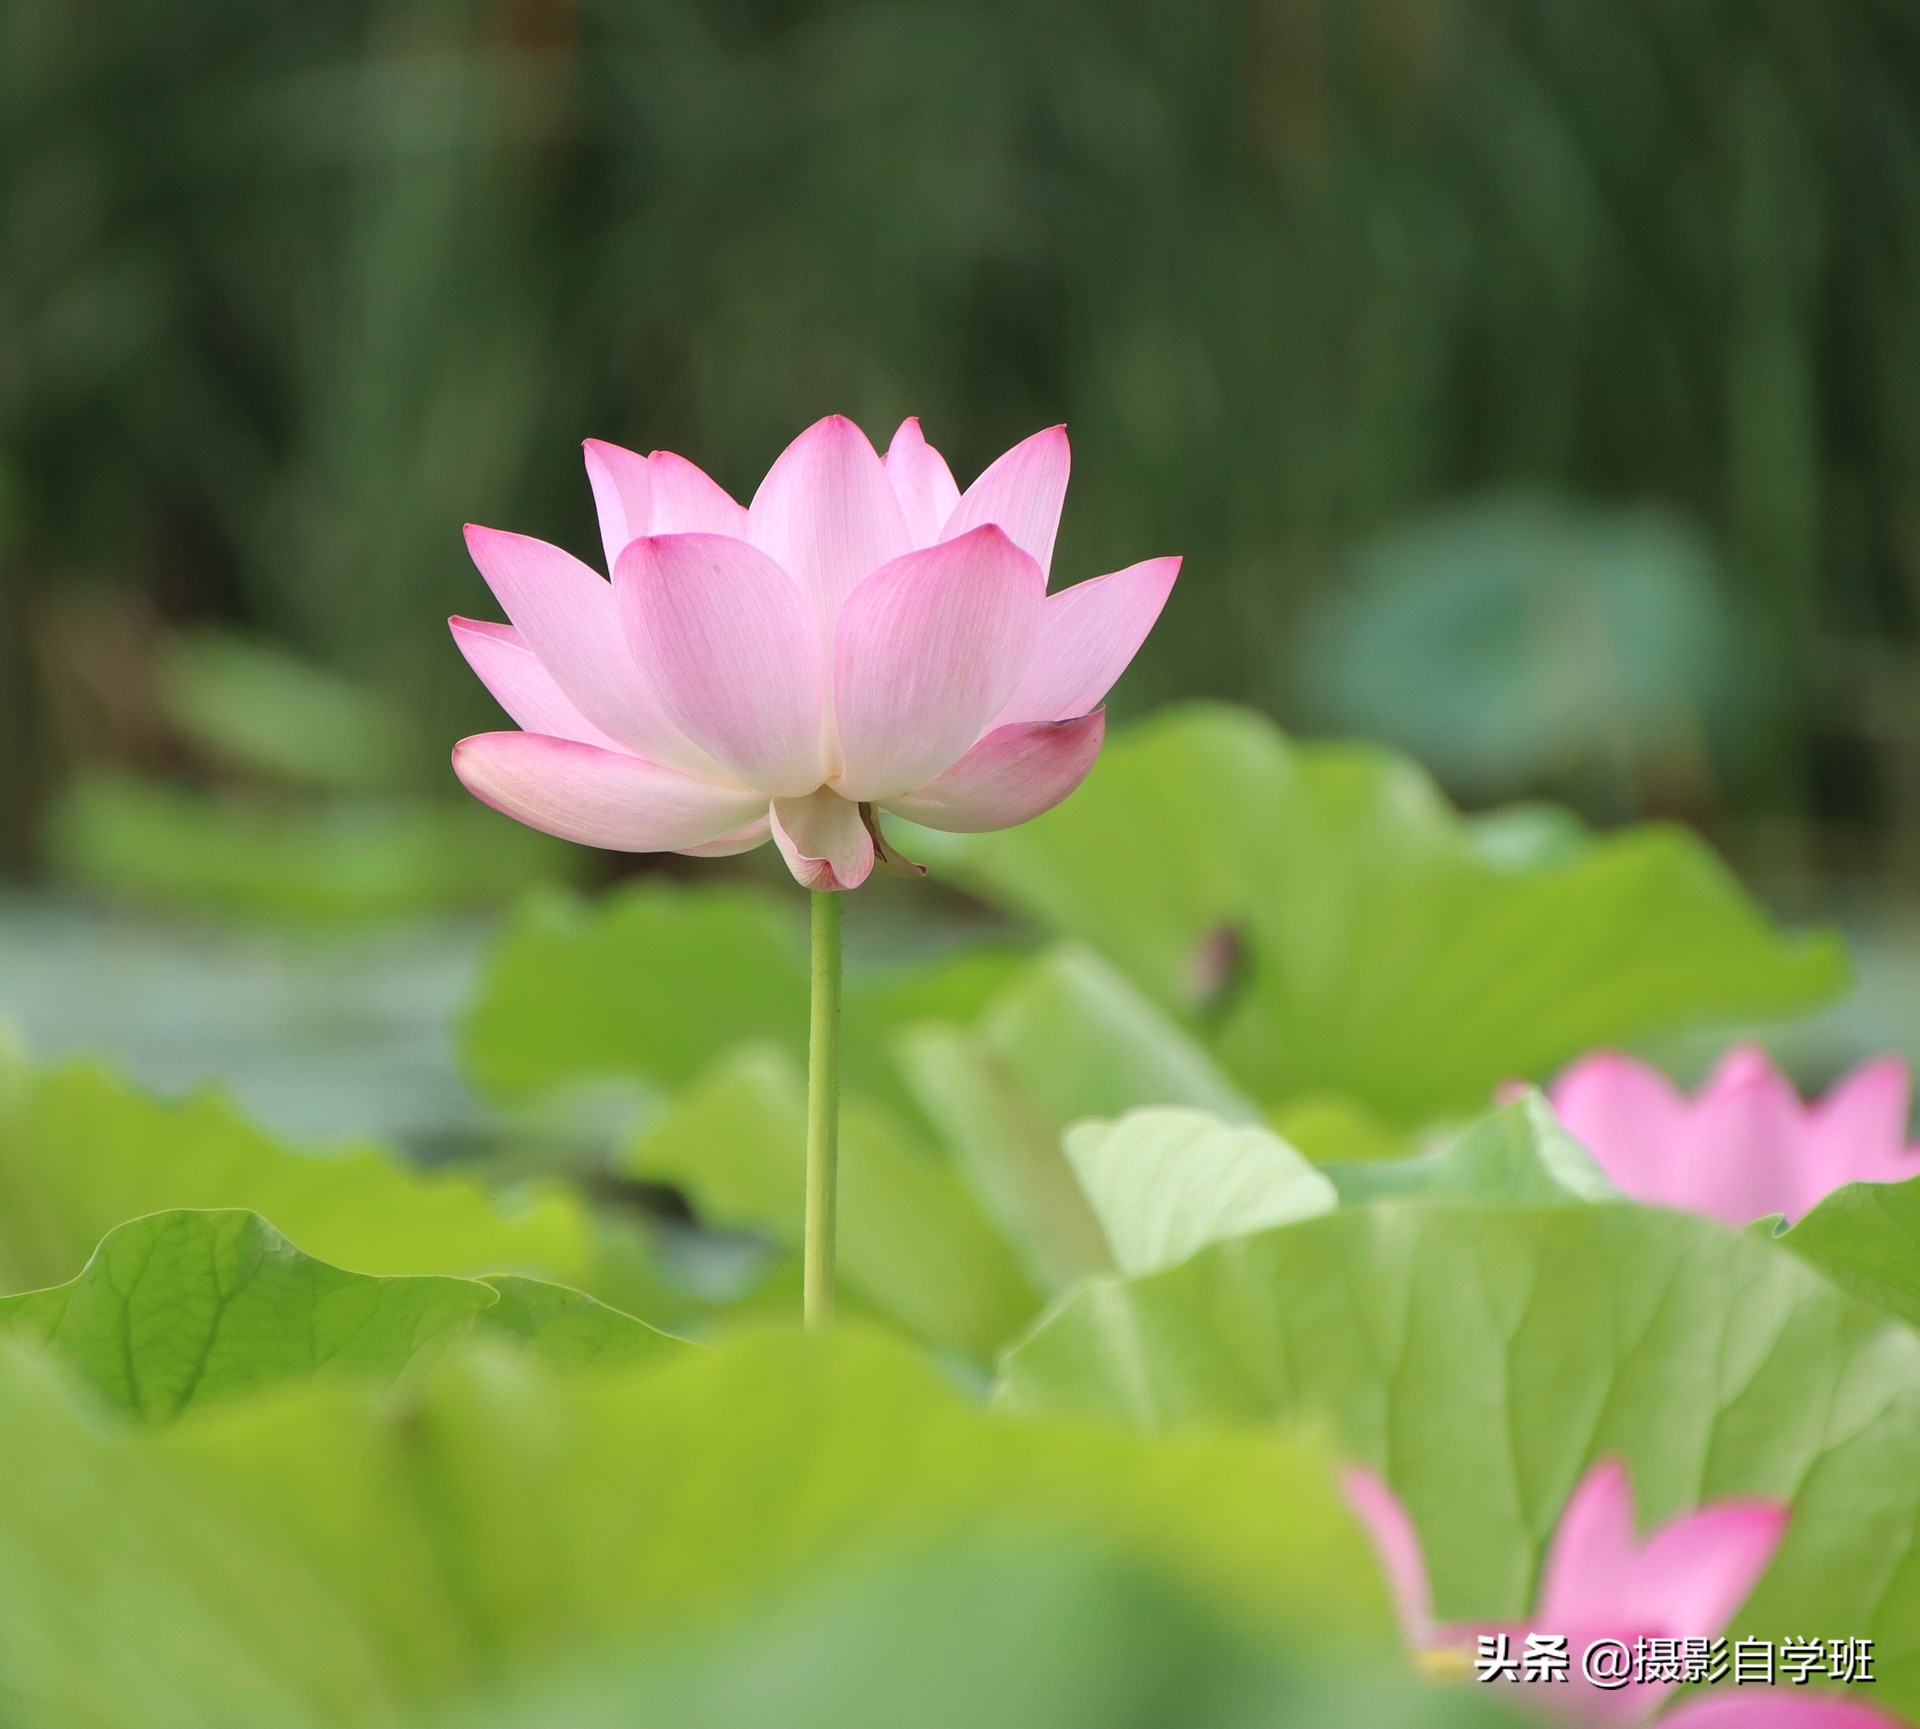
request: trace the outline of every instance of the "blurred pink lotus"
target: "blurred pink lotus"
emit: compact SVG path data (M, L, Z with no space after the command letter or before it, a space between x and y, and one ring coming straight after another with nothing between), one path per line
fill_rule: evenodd
M1583 1653L1596 1640L1620 1640L1631 1650L1637 1638L1718 1638L1768 1566L1786 1528L1788 1508L1763 1500L1723 1500L1675 1518L1642 1542L1637 1539L1631 1485L1623 1463L1605 1458L1591 1468L1569 1496L1547 1554L1535 1611L1525 1622L1439 1625L1433 1617L1428 1575L1418 1534L1403 1504L1380 1477L1358 1466L1342 1474L1348 1500L1369 1531L1390 1585L1404 1635L1426 1670L1472 1676L1480 1636L1505 1637L1518 1664L1530 1633L1566 1636L1571 1670L1568 1681L1520 1680L1532 1700L1582 1724L1619 1724L1643 1721L1672 1688L1670 1683L1630 1684L1611 1691L1589 1684L1580 1673ZM1761 1719L1808 1729L1848 1729L1856 1719L1844 1716ZM1720 1729L1737 1729L1743 1718L1721 1718ZM1690 1706L1670 1719L1677 1725L1697 1708Z
M1911 1078L1904 1062L1881 1057L1855 1068L1817 1102L1806 1105L1761 1050L1745 1045L1728 1052L1696 1097L1690 1100L1657 1070L1624 1055L1603 1051L1571 1065L1549 1090L1564 1127L1589 1148L1615 1186L1641 1202L1704 1212L1739 1227L1775 1213L1795 1220L1831 1191L1853 1181L1893 1182L1920 1175L1920 1148L1905 1144Z
M527 825L595 847L719 856L775 840L798 881L816 890L857 887L874 867L878 809L955 832L997 829L1029 820L1063 799L1084 778L1103 742L1102 699L1144 640L1170 592L1180 560L1159 557L1047 596L1047 574L1070 466L1064 428L1037 433L998 458L964 494L911 418L897 432L883 462L854 423L836 415L809 427L777 460L746 508L690 463L668 452L644 456L593 440L585 448L612 584L563 551L529 537L469 526L468 548L512 624L450 621L468 662L521 729L464 738L454 751L455 772L474 795Z

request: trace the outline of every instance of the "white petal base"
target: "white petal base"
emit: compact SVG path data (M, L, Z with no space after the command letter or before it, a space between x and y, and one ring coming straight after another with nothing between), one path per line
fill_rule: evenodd
M856 805L824 787L806 797L775 799L771 809L772 835L796 881L809 890L847 890L864 882L874 866L874 845Z

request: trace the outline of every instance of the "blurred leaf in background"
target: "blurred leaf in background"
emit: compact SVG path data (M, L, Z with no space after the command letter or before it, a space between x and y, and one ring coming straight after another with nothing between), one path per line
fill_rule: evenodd
M297 788L334 793L388 793L405 783L421 752L406 710L391 700L267 644L205 629L173 636L166 645L160 670L161 696L168 713L187 737L227 766Z
M742 1042L767 1041L806 1058L807 977L801 916L790 894L712 883L697 886L645 881L618 888L595 905L566 894L532 895L521 903L493 944L459 1028L463 1066L479 1091L506 1102L604 1077L624 1075L667 1090L686 1082L715 1056ZM952 945L932 957L853 970L844 1007L847 1084L894 1105L912 1108L890 1062L888 1043L898 1025L921 1018L971 1018L1006 981L1022 959L1009 945Z
M69 879L120 903L175 912L260 920L296 929L333 927L439 911L496 907L534 886L565 878L579 868L579 852L480 806L412 801L291 803L103 774L77 780L54 810L49 836L52 858Z
M119 675L74 704L67 721L78 745L78 771L47 812L48 859L64 877L124 906L322 929L501 904L534 885L565 880L582 870L586 855L448 791L422 796L423 745L405 707L360 683L264 642L210 630L147 630L121 618ZM77 670L89 667L95 638L90 626L117 616L104 606L64 618L64 648Z
M1602 508L1653 506L1698 524L1775 694L1755 713L1735 811L1896 826L1920 807L1896 767L1920 732L1895 704L1920 576L1910 529L1920 485L1920 264L1905 241L1920 213L1920 33L1898 0L1717 0L1677 10L1656 0L1265 0L1185 12L1149 0L755 4L750 0L329 0L13 7L0 24L0 464L15 476L0 687L25 690L42 603L89 581L146 595L166 619L256 632L381 692L434 749L489 718L439 621L485 604L455 531L476 518L592 547L580 436L685 450L738 488L808 419L837 408L878 434L918 411L965 471L1034 426L1067 420L1077 449L1060 569L1074 577L1164 549L1189 555L1182 590L1121 697L1130 706L1199 691L1304 713L1295 636L1365 544L1452 501L1541 488ZM47 694L17 725L39 767L7 784L15 857L53 748ZM1869 761L1814 808L1814 775L1834 739Z
M1660 785L1666 808L1703 809L1719 783L1708 741L1727 766L1739 767L1745 720L1766 707L1756 654L1743 655L1712 550L1688 524L1651 511L1601 513L1548 498L1512 497L1456 507L1358 551L1353 585L1338 592L1300 639L1298 683L1313 718L1333 730L1376 738L1412 752L1449 784L1483 800L1510 797L1549 785L1583 791L1588 804L1629 816L1647 807L1646 781Z
M1367 745L1294 744L1258 715L1198 704L1168 712L1113 740L1079 793L1023 828L967 837L916 832L907 847L1007 909L1103 951L1161 1009L1201 1037L1234 1083L1279 1116L1282 1133L1303 1144L1298 1111L1339 1099L1363 1113L1340 1137L1366 1139L1365 1120L1402 1130L1481 1109L1502 1080L1542 1077L1584 1049L1698 1022L1787 1015L1829 999L1847 982L1845 954L1832 934L1778 931L1713 853L1684 828L1645 824L1602 838L1528 811L1483 826L1458 814L1416 764Z
M911 1336L984 1365L1033 1313L1038 1303L1010 1252L949 1162L921 1143L894 1114L856 1094L847 1096L840 1134L839 1275L846 1296L868 1311L893 1319ZM806 1146L806 1090L801 1065L777 1049L749 1045L717 1061L632 1139L622 1163L631 1176L674 1185L708 1224L757 1229L796 1261L801 1247Z
M0 1077L0 1286L14 1292L59 1284L78 1274L104 1233L128 1220L169 1208L244 1208L261 1213L308 1252L359 1273L463 1275L495 1271L537 1271L578 1283L590 1276L594 1252L590 1226L573 1198L554 1189L499 1202L468 1175L417 1173L365 1147L327 1154L298 1152L271 1139L210 1092L175 1104L146 1097L92 1064L76 1063L37 1071L9 1056Z

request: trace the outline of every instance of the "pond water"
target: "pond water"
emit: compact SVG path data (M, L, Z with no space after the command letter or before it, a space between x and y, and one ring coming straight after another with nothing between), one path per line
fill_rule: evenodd
M0 899L0 1018L40 1059L76 1053L97 1054L144 1085L169 1095L217 1082L257 1121L291 1139L312 1144L350 1137L388 1140L418 1154L485 1133L491 1116L462 1084L451 1029L478 966L491 925L480 920L439 920L314 939L271 931L183 923L105 911L59 897Z
M372 1138L427 1160L495 1148L503 1135L527 1132L476 1098L461 1079L453 1040L457 1016L472 987L493 925L483 918L436 919L320 937L115 912L57 895L0 897L0 1021L38 1058L90 1053L163 1095L217 1083L255 1120L289 1140L309 1146ZM1848 920L1858 982L1848 997L1821 1014L1789 1026L1755 1031L1805 1087L1818 1086L1864 1055L1893 1050L1920 1066L1920 923L1881 917ZM900 959L927 945L888 896L877 896L863 949L850 963ZM1734 1034L1717 1031L1661 1039L1648 1051L1686 1080L1702 1073Z

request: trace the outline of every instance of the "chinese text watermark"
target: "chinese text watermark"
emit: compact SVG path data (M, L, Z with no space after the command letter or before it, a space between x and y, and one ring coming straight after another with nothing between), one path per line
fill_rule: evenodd
M1678 1637L1602 1638L1575 1645L1568 1635L1529 1632L1522 1635L1495 1633L1477 1635L1473 1669L1479 1682L1569 1683L1577 1677L1598 1688L1612 1690L1632 1685L1718 1684L1805 1685L1816 1676L1847 1685L1874 1683L1872 1638L1784 1638L1779 1640Z

